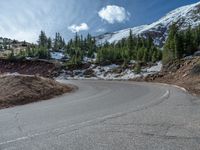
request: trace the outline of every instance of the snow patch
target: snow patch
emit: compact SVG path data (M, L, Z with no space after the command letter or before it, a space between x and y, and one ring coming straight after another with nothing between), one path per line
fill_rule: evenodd
M61 52L50 52L51 58L57 60L62 60L60 59L64 58L65 55Z
M152 66L152 67L146 69L146 72L151 72L149 73L157 72L161 71L162 67L162 63L160 62L158 62L156 66Z
M140 77L144 77L148 75L157 73L157 72L161 71L162 67L162 63L160 62L159 62L155 65L151 67L142 69L141 73L139 74L135 73L133 69L127 69L123 70L119 65L113 64L106 66L96 66L93 64L91 65L89 69L93 71L93 75L92 73L91 77L85 76L84 73L87 70L75 70L71 72L67 72L64 74L60 76L60 78L71 79L94 79L111 80L125 80L134 79ZM122 72L119 72L115 70L120 69L121 71Z

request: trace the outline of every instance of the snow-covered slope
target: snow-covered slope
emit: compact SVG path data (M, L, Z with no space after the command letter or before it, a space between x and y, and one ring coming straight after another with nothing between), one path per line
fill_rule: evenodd
M175 22L178 23L181 29L184 29L190 25L191 25L192 28L197 26L200 25L200 2L194 4L181 7L174 10L170 12L159 20L149 25L144 25L132 28L126 29L112 33L107 33L103 35L97 36L96 39L99 44L105 43L106 41L110 43L116 42L122 39L123 38L127 38L129 34L130 29L132 30L133 34L133 35L137 36L140 35L145 37L150 35L154 40L154 43L157 45L162 46L162 45L166 38L168 29L171 24Z

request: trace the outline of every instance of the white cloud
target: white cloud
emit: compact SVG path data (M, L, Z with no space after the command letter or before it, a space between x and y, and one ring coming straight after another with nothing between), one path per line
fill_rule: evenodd
M100 28L95 31L97 32L103 32L107 31L103 28Z
M86 30L90 29L89 28L89 27L86 23L82 23L79 25L74 24L68 27L69 30L74 33Z
M123 7L118 6L114 5L107 5L107 6L102 8L98 13L98 14L102 19L103 20L107 21L108 23L113 24L116 22L119 23L124 22L124 21L129 19L130 13Z

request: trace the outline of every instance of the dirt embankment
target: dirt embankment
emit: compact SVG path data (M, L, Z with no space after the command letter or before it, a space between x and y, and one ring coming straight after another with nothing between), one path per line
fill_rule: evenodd
M143 79L146 81L153 82L158 82L172 84L177 85L183 87L189 91L190 92L194 94L200 95L200 57L193 57L191 58L185 58L179 61L179 60L172 61L163 67L162 71L159 73L155 75L151 75Z
M6 76L0 76L0 108L5 108L14 106L18 105L22 105L25 104L42 100L46 100L62 94L70 92L74 89L73 87L69 85L69 86L62 84L50 79L34 76L13 75L10 75Z
M57 76L58 76L58 72L60 71L61 67L59 64L50 62L49 61L37 60L14 60L0 59L0 74L9 73L16 73L28 75L37 75L50 78Z

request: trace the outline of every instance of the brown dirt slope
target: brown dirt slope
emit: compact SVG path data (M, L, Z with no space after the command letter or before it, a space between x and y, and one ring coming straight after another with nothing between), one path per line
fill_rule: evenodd
M145 78L145 81L157 82L173 84L183 87L189 91L189 92L200 95L200 57L193 57L189 58L185 58L179 61L177 60L171 62L164 66L161 72L155 75L151 75Z
M0 108L4 108L13 106L17 105L21 105L37 101L49 99L54 97L65 93L70 92L73 90L72 86L67 86L50 79L33 76L12 75L7 75L9 76L0 76Z
M59 71L61 68L61 67L58 63L48 62L50 61L38 60L9 60L0 58L0 74L9 73L16 73L16 72L20 74L31 75L39 75L45 77L53 77L57 76Z

